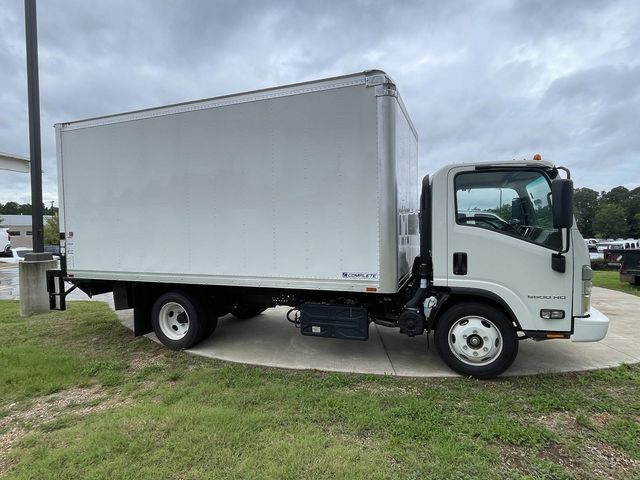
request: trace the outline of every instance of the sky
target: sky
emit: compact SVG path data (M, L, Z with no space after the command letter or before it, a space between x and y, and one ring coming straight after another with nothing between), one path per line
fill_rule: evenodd
M535 154L571 169L575 186L605 191L620 184L632 189L640 185L640 2L634 0L560 0L418 1L186 0L42 0L38 2L38 20L44 200L57 202L54 123L322 78L377 68L384 70L394 79L418 132L420 173L431 173L449 163L530 158ZM29 156L23 0L0 0L0 151ZM29 175L0 171L0 201L30 202Z

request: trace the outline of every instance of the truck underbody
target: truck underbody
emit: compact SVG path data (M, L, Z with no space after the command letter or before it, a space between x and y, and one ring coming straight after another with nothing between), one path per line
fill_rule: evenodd
M396 294L268 288L96 280L67 277L62 270L50 271L49 282L51 309L65 309L65 294L77 287L90 297L113 292L115 310L134 309L134 334L138 336L155 332L169 348L180 349L189 348L205 338L215 330L219 318L231 314L239 318L252 317L271 307L286 306L291 307L286 317L303 335L351 340L368 340L369 323L392 328L398 328L400 333L413 337L432 332L445 312L456 306L474 304L501 311L514 331L518 331L517 341L526 338L544 339L547 332L523 332L517 320L503 300L486 292L430 286L428 274L422 277L420 272L428 272L428 264L422 264L417 257L410 275ZM201 324L200 333L186 342L162 338L156 319L158 315L158 302L168 297L172 301L185 301L193 311L189 316L192 330L196 321ZM491 368L486 374L474 373L479 378L492 377L501 372ZM63 291L65 282L73 284L70 290ZM512 361L508 361L500 370L507 368ZM568 339L570 331L561 336Z

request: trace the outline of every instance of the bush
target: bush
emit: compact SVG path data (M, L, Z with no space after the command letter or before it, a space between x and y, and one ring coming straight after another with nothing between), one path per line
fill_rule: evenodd
M59 217L57 211L52 217L48 218L44 227L44 240L46 245L59 245Z

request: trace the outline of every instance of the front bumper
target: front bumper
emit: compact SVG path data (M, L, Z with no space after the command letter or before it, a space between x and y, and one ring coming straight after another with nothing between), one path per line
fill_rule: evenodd
M570 338L572 342L593 342L601 340L606 336L609 325L609 319L602 313L598 310L592 307L589 312L589 316L585 317L574 317L574 328L573 333Z

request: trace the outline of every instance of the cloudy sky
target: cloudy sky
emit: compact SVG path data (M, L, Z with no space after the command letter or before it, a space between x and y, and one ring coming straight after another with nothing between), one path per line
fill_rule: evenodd
M378 68L386 70L396 82L419 133L421 171L428 174L446 163L531 157L535 153L571 168L576 185L600 190L622 185L632 188L640 184L640 2L635 0L441 1L246 1L41 0L38 4L41 106L45 201L57 200L53 123L202 98ZM0 151L28 155L28 140L23 0L0 0ZM0 171L0 201L30 201L27 175Z

